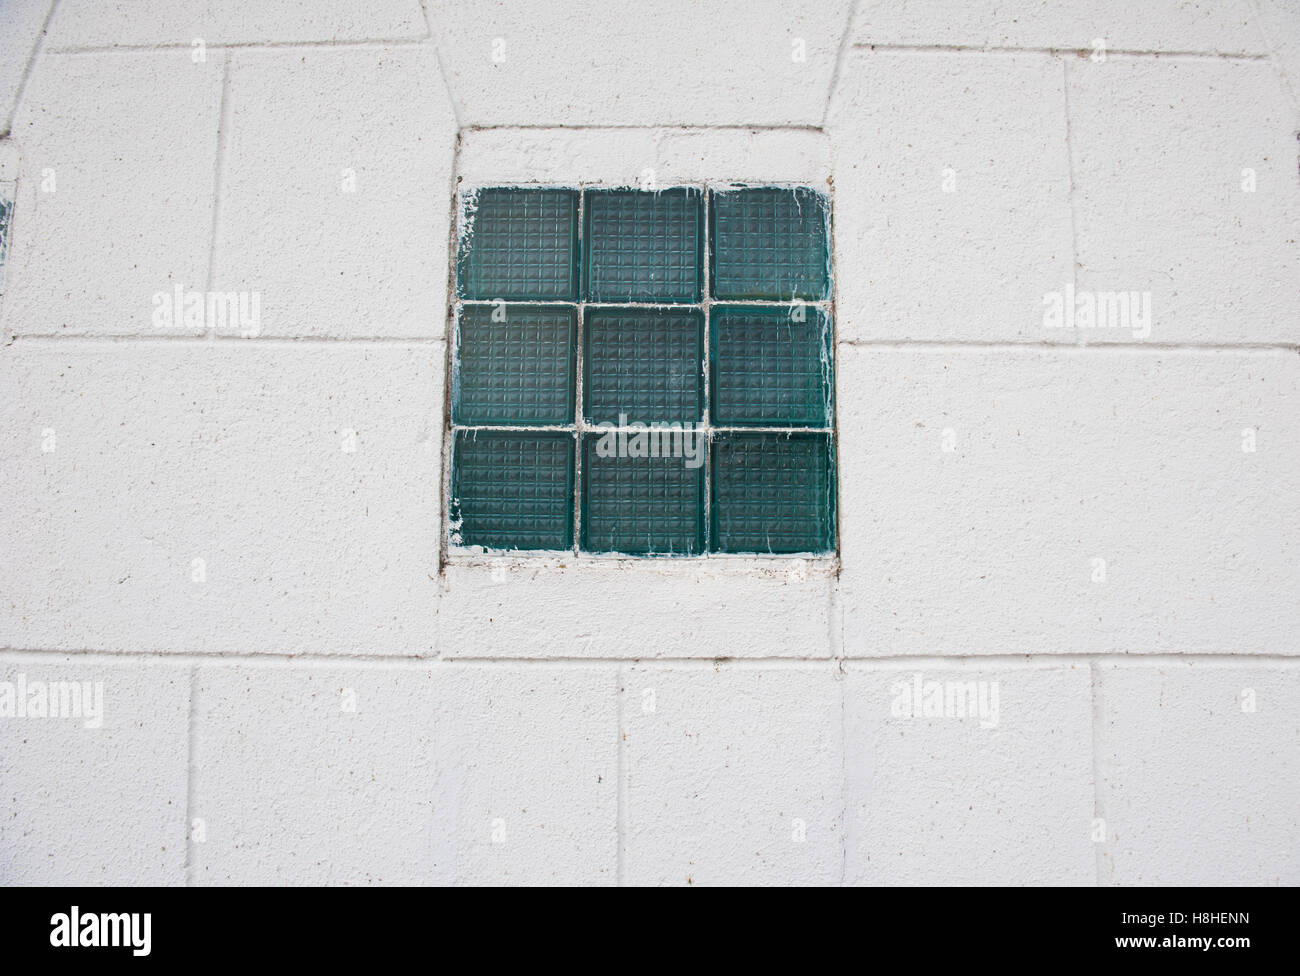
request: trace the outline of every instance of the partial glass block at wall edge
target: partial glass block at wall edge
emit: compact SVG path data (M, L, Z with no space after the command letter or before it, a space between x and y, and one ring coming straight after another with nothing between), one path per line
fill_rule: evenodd
M463 298L483 300L530 301L577 301L579 289L578 217L579 199L578 190L519 187L489 187L468 192L461 200L466 213L464 238L458 242L457 267L457 294Z
M477 429L456 431L453 448L451 504L449 514L452 545L497 550L569 550L573 542L575 436L565 432L522 432Z

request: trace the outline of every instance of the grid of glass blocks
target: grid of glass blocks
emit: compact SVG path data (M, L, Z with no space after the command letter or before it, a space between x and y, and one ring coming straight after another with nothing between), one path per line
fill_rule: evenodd
M456 265L449 438L448 544L454 549L567 551L642 556L697 556L710 553L819 554L834 552L836 495L829 201L812 187L725 187L682 186L655 191L598 188L492 187L465 193Z

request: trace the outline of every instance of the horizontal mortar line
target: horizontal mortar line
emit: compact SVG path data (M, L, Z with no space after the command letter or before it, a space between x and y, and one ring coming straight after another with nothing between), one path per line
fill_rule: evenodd
M1114 664L1166 667L1175 665L1212 666L1233 662L1245 665L1284 665L1300 668L1300 655L1272 654L1253 654L1237 652L1210 653L1142 652L1107 652L1083 652L1020 654L965 654L953 657L926 655L845 656L842 661L847 669L943 668L955 666L972 670L1001 666L1016 667L1059 668L1079 665Z
M779 571L783 574L789 571L794 563L801 561L811 574L821 569L838 570L839 556L826 553L768 553L712 551L691 556L665 556L647 557L614 552L582 551L576 555L570 550L544 550L526 549L486 550L468 547L453 547L448 565L464 567L497 567L503 558L530 564L529 569L538 569L543 562L582 567L590 562L606 565L616 561L624 563L628 569L661 571L669 567L687 567L705 561L722 561L736 563L750 563L758 571Z
M606 309L699 310L706 304L713 306L728 305L762 308L776 308L786 310L815 307L821 309L830 309L835 303L831 300L768 300L711 298L707 302L699 301L695 302L609 301L535 299L484 299L456 298L453 303L460 306L493 307L500 303L508 307L522 305L567 308L576 308L580 306L593 309Z
M543 131L550 130L560 132L618 130L669 130L675 134L708 131L808 132L822 134L826 131L819 124L726 123L722 124L668 122L649 123L568 124L558 123L519 124L506 123L498 124L468 124L462 127L461 132L512 130Z
M1092 45L1077 47L1024 47L993 45L982 46L968 45L956 45L855 43L852 49L891 52L927 53L1000 54L1038 54L1060 56L1093 51ZM1186 50L1172 50L1168 51L1108 48L1104 51L1108 59L1112 56L1255 61L1267 60L1271 55L1265 53L1226 53Z
M496 569L502 561L512 561L520 572L553 571L559 569L578 570L615 567L630 572L652 570L656 579L682 579L672 575L707 566L720 567L728 565L764 576L785 575L800 561L808 581L833 582L837 577L839 568L837 556L816 553L799 553L772 555L738 552L705 552L693 555L632 556L624 553L580 551L575 555L572 550L494 550L485 553L454 545L444 566L465 569Z
M418 46L430 43L433 39L431 34L419 37L410 37L383 39L335 39L284 41L254 41L204 42L204 50L229 50L288 49L390 47L395 46ZM195 38L189 41L76 46L70 45L51 48L50 54L89 54L159 52L179 52L192 50Z
M1076 343L1034 341L854 339L836 338L836 345L904 350L923 348L927 349L960 351L973 349L995 351L1049 350L1062 352L1083 353L1094 351L1142 352L1282 353L1293 354L1300 352L1300 345L1281 343L1208 343L1100 342L1081 345Z
M843 666L847 668L951 667L955 665L975 669L992 666L1013 666L1055 668L1092 664L1139 664L1162 667L1178 664L1206 666L1221 665L1225 663L1284 665L1300 668L1300 655L1226 653L1222 654L1124 653L1109 652L1044 654L976 654L947 657L899 655L833 657L829 655L810 655L651 657L532 657L471 655L439 658L442 663L509 664L549 663L560 664L671 664L747 666L767 664L781 666L795 666L808 664Z
M487 431L573 433L577 432L598 435L609 433L697 434L702 433L767 433L790 434L806 433L829 434L834 433L833 428L826 427L780 426L768 425L742 426L708 425L697 421L649 422L641 427L623 426L587 421L581 429L571 425L483 424L452 424L451 430L472 432Z
M1113 652L1099 652L1094 654L968 655L957 657L930 657L899 655L874 657L794 656L647 657L635 658L593 657L489 657L480 655L439 658L442 664L509 665L548 664L558 666L588 665L629 666L761 667L794 668L807 666L828 667L843 670L987 670L1001 668L1024 670L1064 670L1096 664L1159 667L1182 665L1195 667L1258 666L1300 668L1300 656L1232 654L1117 654Z
M1030 341L851 339L837 338L836 345L901 350L926 349L961 351L966 350L1012 351L1041 350L1081 353L1097 350L1125 352L1260 353L1300 354L1300 345L1279 343L1096 343L1081 345L1075 343ZM59 344L94 343L182 344L187 343L208 344L212 342L235 344L354 344L433 345L447 342L446 336L328 336L322 335L245 337L236 335L219 335L210 338L201 334L169 335L119 334L37 334L19 333L11 336L8 345L19 343ZM696 308L692 306L665 306L680 309ZM772 307L787 307L781 302Z
M399 667L429 667L440 659L433 654L423 656L345 652L335 654L315 652L303 653L195 651L175 652L106 650L100 649L52 650L0 648L0 661L13 660L54 663L51 659L64 658L105 663L139 662L150 663L176 663L191 666L217 663L254 663L272 667L299 664L323 666L333 662L349 666L359 664L386 668Z
M494 657L414 657L394 655L330 654L307 653L294 655L247 652L143 652L88 650L70 651L0 649L0 663L9 661L54 666L72 661L90 664L121 664L127 662L184 666L256 666L282 668L300 665L314 668L372 666L377 669L426 669L462 665L596 666L607 667L652 663L688 664L714 666L719 663L751 663L785 668L802 664L835 665L835 660L829 657L705 658L678 658L540 657L536 658Z
M279 668L301 665L315 668L370 666L380 669L440 669L455 665L528 666L659 666L796 668L806 666L855 670L992 669L1001 667L1056 670L1094 664L1151 667L1280 667L1300 669L1300 655L1229 653L1063 653L932 656L886 655L873 657L789 656L665 656L661 657L557 656L532 657L472 655L449 657L343 653L335 654L316 653L288 654L245 652L141 652L94 650L40 650L0 648L0 661L51 665L74 662L122 664L126 662L188 666L219 665L250 665Z
M212 342L235 344L281 345L286 344L349 344L432 345L445 343L445 337L351 336L266 336L246 337L234 335L218 335L210 337L202 334L160 335L23 334L12 335L10 343L73 344L80 342L93 343L180 344L192 343L206 345Z

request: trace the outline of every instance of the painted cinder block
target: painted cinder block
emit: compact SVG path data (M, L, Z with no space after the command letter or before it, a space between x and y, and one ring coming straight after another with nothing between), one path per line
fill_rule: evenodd
M828 122L834 150L837 335L848 340L1076 341L1043 325L1043 295L1071 277L1070 181L1062 68L1059 60L1037 54L963 56L855 51L846 56Z
M748 561L731 559L618 561L586 558L559 565L535 559L501 556L480 565L447 564L439 604L439 655L445 657L541 658L556 657L641 659L687 657L711 658L774 657L826 658L831 655L833 565L805 560L773 560L760 567Z
M425 885L434 875L441 842L436 816L441 806L435 764L436 680L430 666L337 669L305 666L200 667L196 672L192 820L195 826L190 883L202 885Z
M201 820L206 840L193 846L193 884L603 884L616 879L617 764L616 673L609 668L521 668L505 666L396 665L332 668L302 664L286 666L204 667L197 672L193 816Z
M497 665L477 666L444 665L438 673L437 812L440 843L435 879L440 883L466 885L611 885L616 883L618 826L617 673L611 668Z
M262 335L441 337L445 328L452 171L457 125L431 46L391 48L349 47L322 50L233 52L228 97L228 143L223 154L213 289L260 292Z
M2 327L9 334L184 334L204 331L180 322L155 324L155 296L179 286L187 291L206 287L211 242L217 126L221 96L221 65L213 59L195 64L184 51L149 54L47 55L36 66L14 120L12 137L22 149L23 171L11 243Z
M850 665L844 679L845 727L846 883L906 885L1093 885L1097 861L1092 842L1093 797L1090 675L1086 664L1049 669L1034 667L899 668Z
M101 3L94 0L69 0L61 3L51 26L51 45L57 48L132 45L191 45L197 38L208 44L354 41L425 37L427 29L418 0L368 0L363 5L343 0L292 0L267 4L233 0L153 0Z
M0 550L5 551L0 645L31 649L208 652L431 654L434 646L441 438L438 432L444 364L443 344L290 344L259 340L136 343L20 342L0 352L0 431L6 463L1 474Z
M1253 20L1253 12L1249 0L1149 0L1139 5L1119 0L1042 0L1032 3L1008 4L985 0L956 5L940 0L908 0L864 0L856 14L852 38L857 44L881 44L1050 48L1092 51L1096 40L1101 38L1108 50L1238 53L1259 53L1265 50Z
M8 656L0 659L0 782L4 782L5 813L0 822L0 884L7 886L96 886L181 885L185 884L189 669L162 665L106 663L103 658ZM16 703L21 690L27 706L20 715ZM45 717L38 715L40 700L46 701ZM71 685L80 686L74 699Z
M1128 352L1120 350L889 350L841 345L838 350L845 654L854 655L928 654L1180 653L1293 654L1300 616L1293 583L1300 574L1300 361L1294 353Z
M840 878L842 853L840 688L834 666L804 667L701 664L688 667L639 667L623 669L621 684L621 723L627 784L624 829L626 884L677 885L837 884Z
M1076 186L1078 288L1090 292L1121 291L1151 294L1150 343L1295 343L1300 334L1293 312L1294 297L1300 289L1300 203L1295 116L1280 74L1268 61L1113 59L1099 65L1085 60L1068 63L1071 138ZM1086 342L1134 342L1132 331L1112 328L1077 331Z
M1300 807L1300 772L1295 761L1300 744L1300 673L1290 662L1253 665L1224 662L1147 666L1105 662L1096 665L1098 728L1098 809L1107 826L1107 840L1101 848L1100 881L1116 885L1295 885L1300 882L1300 850L1297 846L1296 812Z
M590 0L560 5L486 5L468 0L433 0L429 5L431 27L449 67L449 82L459 101L464 125L819 125L848 13L847 0L784 2L780 0L734 0L702 6L685 0L667 0L650 9L632 0Z

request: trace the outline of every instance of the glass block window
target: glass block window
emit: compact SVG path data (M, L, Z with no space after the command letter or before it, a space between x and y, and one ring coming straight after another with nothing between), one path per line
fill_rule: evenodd
M716 554L825 554L836 550L836 482L829 200L814 187L678 186L655 191L602 188L490 187L463 194L454 293L449 440L448 543L452 552L529 550L686 557Z

